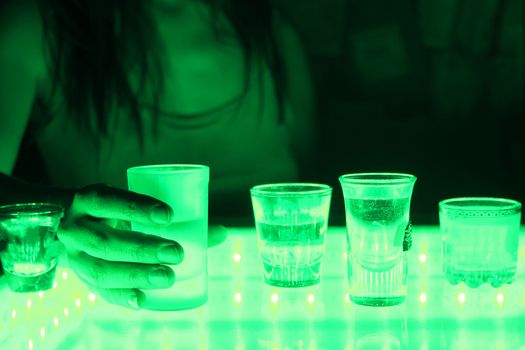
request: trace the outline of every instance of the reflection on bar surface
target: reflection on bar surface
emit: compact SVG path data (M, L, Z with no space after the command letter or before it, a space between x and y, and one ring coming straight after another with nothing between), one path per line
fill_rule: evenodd
M0 349L151 349L155 348L228 349L431 349L523 349L525 338L523 327L525 323L525 232L521 232L517 281L496 289L486 284L474 289L462 284L454 286L447 282L442 272L441 239L438 227L416 227L414 231L414 245L408 256L410 267L407 299L403 305L381 308L356 305L349 300L346 276L345 231L343 227L329 227L327 234L327 253L321 282L315 286L291 289L266 285L263 281L254 228L230 229L229 239L222 245L209 249L209 303L199 309L176 312L133 311L109 304L89 291L68 268L58 267L56 288L45 292L22 295L10 292L2 284L0 314Z

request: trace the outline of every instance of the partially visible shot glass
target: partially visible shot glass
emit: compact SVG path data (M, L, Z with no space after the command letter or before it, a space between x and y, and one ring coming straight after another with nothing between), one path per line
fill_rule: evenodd
M473 197L445 199L439 203L439 213L443 244L443 268L446 279L453 285L463 282L474 289L484 283L497 287L512 283L516 277L521 211L521 203L514 200L498 198Z
M259 244L259 249L262 259L264 279L267 284L280 287L304 287L319 283L321 275L321 263L325 249L325 236L327 228L332 189L329 185L304 183L284 183L280 184L270 184L255 186L250 190Z
M57 238L57 231L64 211L61 206L47 203L25 203L0 206L0 257L9 288L15 292L35 292L50 289L54 281L56 267L61 246Z
M359 173L343 175L339 179L342 187L345 203L347 233L348 262L347 267L351 301L357 304L373 306L389 306L404 303L407 293L407 262L406 251L410 248L411 240L409 220L411 198L416 177L410 174L388 173Z

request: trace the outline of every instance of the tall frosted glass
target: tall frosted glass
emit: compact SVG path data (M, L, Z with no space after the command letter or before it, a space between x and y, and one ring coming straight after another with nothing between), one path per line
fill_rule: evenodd
M156 310L179 310L193 308L203 305L207 302L207 250L208 228L208 199L209 167L200 165L153 165L129 168L127 172L129 190L154 197L170 205L174 213L174 217L171 224L167 226L147 225L132 223L132 229L143 233L150 234L177 241L184 248L184 260L178 265L171 265L176 277L174 286L167 289L144 290L145 298L141 303L142 308Z
M410 247L409 225L410 205L413 188L416 179L414 175L390 173L365 173L361 174L349 174L340 177L345 203L347 234L348 261L347 265L350 288L350 299L357 304L376 306L386 306L399 304L405 301L407 290L407 262L406 251Z

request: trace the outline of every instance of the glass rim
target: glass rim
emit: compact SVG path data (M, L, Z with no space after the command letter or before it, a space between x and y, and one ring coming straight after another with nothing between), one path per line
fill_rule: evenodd
M414 183L418 178L414 175L406 173L384 172L366 172L364 173L353 173L341 175L339 178L340 183L344 185L345 184L367 185L376 186L388 186L395 185L410 184Z
M497 211L514 210L521 209L522 205L520 202L512 199L493 197L457 197L441 200L439 203L439 209L446 209L466 211ZM475 203L482 203L485 202L487 206L476 206ZM498 204L500 205L494 205L490 207L490 203ZM464 205L460 205L459 203L464 203Z
M20 203L4 205L0 206L0 218L13 218L31 216L56 215L62 215L64 212L64 207L58 204L53 203L41 202L30 202L26 203Z
M146 165L134 166L127 169L127 173L148 174L164 174L181 173L185 173L198 172L204 170L209 171L209 166L200 164L158 164Z
M292 197L322 195L331 195L332 191L332 187L326 184L312 183L301 183L279 183L256 185L250 189L250 193L252 196L271 197Z

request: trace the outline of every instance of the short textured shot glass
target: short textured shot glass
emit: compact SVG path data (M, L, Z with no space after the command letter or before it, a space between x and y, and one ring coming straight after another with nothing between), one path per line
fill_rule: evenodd
M150 196L165 202L173 209L173 217L169 225L146 225L136 222L132 222L132 229L144 233L157 236L178 242L184 250L184 259L179 265L170 265L176 275L175 282L172 287L164 289L154 289L142 290L144 297L140 302L140 306L145 309L162 311L181 310L194 308L204 305L208 299L208 281L207 258L208 232L208 201L209 167L203 165L187 164L164 164L160 165L149 165L133 167L127 170L128 186L131 191Z
M321 264L325 249L325 236L327 228L332 189L329 185L304 183L283 183L281 184L270 184L255 186L250 190L259 244L259 251L262 259L264 279L266 283L273 286L294 288L309 286L319 283L321 274Z
M61 246L57 238L57 231L64 211L61 206L48 203L25 203L2 206L0 208L0 257L9 288L14 292L35 292L50 289L54 281L56 267L61 250Z
M496 288L503 285L512 283L516 277L521 211L521 204L514 200L498 198L475 197L445 199L439 203L439 211L440 225L443 242L443 268L446 279L453 285L463 282L470 287L475 288L486 282Z
M416 177L410 174L388 173L360 173L343 175L339 179L342 187L345 203L347 234L347 247L348 251L347 268L351 301L356 304L372 306L389 306L403 303L406 297L407 289L407 260L406 251L410 248L411 242L409 217L411 198Z

